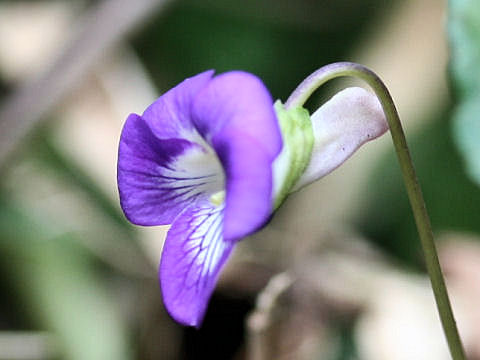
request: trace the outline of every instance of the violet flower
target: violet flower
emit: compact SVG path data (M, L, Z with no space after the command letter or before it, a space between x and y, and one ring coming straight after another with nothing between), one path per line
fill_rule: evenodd
M235 71L213 77L213 71L207 71L186 80L167 92L146 109L142 116L131 114L124 125L119 145L118 182L121 205L126 217L134 224L150 226L172 224L164 244L159 273L164 304L172 317L182 324L198 327L201 323L220 270L237 242L264 226L289 193L327 174L348 158L361 144L384 133L387 127L381 107L374 96L361 88L351 88L340 92L310 117L304 108L285 109L280 102L274 103L268 91L260 80L252 74Z

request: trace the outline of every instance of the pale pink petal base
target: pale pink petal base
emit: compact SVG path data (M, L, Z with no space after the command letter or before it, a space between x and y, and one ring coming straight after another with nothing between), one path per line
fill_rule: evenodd
M326 175L338 167L352 155L361 145L382 135L389 129L382 107L375 95L362 88L352 87L338 93L316 111L311 118L315 141L310 162L306 170L295 185L294 191Z

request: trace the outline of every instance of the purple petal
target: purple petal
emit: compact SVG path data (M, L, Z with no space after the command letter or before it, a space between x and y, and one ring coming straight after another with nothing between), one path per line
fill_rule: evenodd
M210 70L187 79L165 93L145 110L142 116L148 124L153 133L156 137L161 139L178 138L187 138L191 132L195 132L191 119L190 112L192 102L202 88L210 81L214 71Z
M231 133L223 132L223 136L214 139L214 145L225 171L226 183L226 204L224 220L224 238L230 241L237 241L262 227L270 218L273 208L273 202L272 198L273 188L272 160L265 152L261 151L261 147L258 142L251 138L246 134L239 133L232 129Z
M121 205L127 218L133 223L141 225L151 225L170 224L183 209L201 196L207 196L223 188L223 171L216 156L207 145L203 146L181 139L160 139L156 137L144 119L136 114L131 114L124 125L120 141L119 149L118 170L117 174Z
M224 232L224 238L229 241L237 240L257 230L268 221L272 211L272 162L281 150L282 144L281 136L271 96L261 81L253 75L238 71L221 74L213 79L200 91L194 102L192 110L192 119L199 132L214 148L220 159L226 175L226 202Z
M219 271L227 259L233 247L233 243L224 241L222 234L223 220L223 206L216 207L207 201L199 201L198 203L185 209L174 222L168 233L162 254L159 273L163 299L168 312L177 322L191 326L200 326L207 307L208 301L212 293L218 277Z
M232 71L214 77L200 92L195 100L192 114L195 125L202 136L209 140L218 135L226 128L240 130L245 134L259 141L259 146L272 157L276 157L282 146L282 141L273 106L273 101L268 91L260 79L252 74L240 71Z

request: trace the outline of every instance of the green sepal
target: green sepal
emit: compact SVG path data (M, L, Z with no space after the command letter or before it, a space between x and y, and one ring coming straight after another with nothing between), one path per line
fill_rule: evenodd
M293 187L306 168L310 160L314 142L314 136L309 111L300 106L291 108L287 110L279 99L274 103L274 108L279 122L283 143L282 151L274 162L274 189L275 193L274 204L275 209L278 208L291 191Z

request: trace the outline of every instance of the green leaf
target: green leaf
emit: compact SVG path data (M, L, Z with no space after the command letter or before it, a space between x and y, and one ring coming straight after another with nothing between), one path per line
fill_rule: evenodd
M469 97L460 102L456 107L454 115L455 122L454 127L454 135L459 148L464 157L464 160L469 174L473 180L480 184L480 94Z
M448 24L451 55L451 62L450 66L453 86L456 91L457 102L455 111L453 115L455 141L462 154L469 174L476 183L480 185L480 2L476 0L450 0Z

